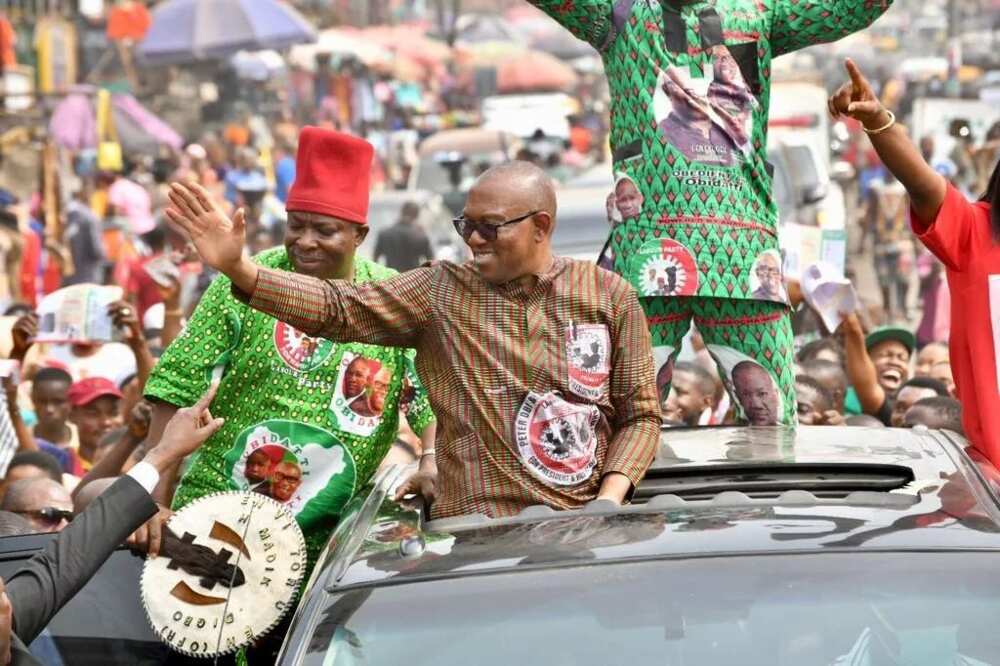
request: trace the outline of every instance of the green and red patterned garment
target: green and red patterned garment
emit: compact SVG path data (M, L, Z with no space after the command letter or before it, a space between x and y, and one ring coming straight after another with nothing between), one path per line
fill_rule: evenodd
M221 383L212 407L213 416L226 418L225 426L199 449L182 479L173 502L175 510L208 493L229 490L256 490L290 506L305 533L310 565L314 563L347 501L372 475L397 436L399 412L404 411L412 428L419 434L434 418L425 394L415 375L412 350L360 344L337 344L307 335L234 299L229 280L221 276L209 287L183 334L164 353L146 387L146 395L180 407L193 404L217 377ZM389 279L396 272L362 258L355 258L355 282ZM294 270L283 247L261 253L255 260L263 266L289 271Z
M641 296L693 296L785 302L784 290L767 288L757 276L758 260L769 254L768 267L778 252L777 218L765 152L772 58L815 44L833 41L866 27L889 8L892 0L712 0L689 3L654 0L528 0L602 53L611 92L611 136L616 186L612 216L616 222L609 247L614 271L628 278Z

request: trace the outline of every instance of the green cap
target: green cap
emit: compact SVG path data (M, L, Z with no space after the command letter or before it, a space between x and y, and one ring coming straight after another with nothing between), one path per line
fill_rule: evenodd
M916 347L916 342L915 335L909 330L904 328L892 326L884 326L876 329L869 334L866 338L866 348L870 349L874 346L886 340L894 340L903 344L912 355Z

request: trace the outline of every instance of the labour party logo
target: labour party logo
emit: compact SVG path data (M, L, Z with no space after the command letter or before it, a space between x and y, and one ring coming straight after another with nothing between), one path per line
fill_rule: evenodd
M288 366L294 370L304 372L309 372L319 367L327 360L335 347L331 341L320 338L313 338L278 320L275 324L274 333L274 342L277 353Z
M547 484L561 486L576 485L590 478L596 464L597 438L595 427L600 417L600 412L596 406L569 403L554 393L539 394L533 392L528 394L517 415L515 426L515 437L522 462L532 474Z
M566 343L570 390L576 395L591 400L598 400L606 394L610 368L610 338L607 327L601 324L579 324L572 322L566 328Z

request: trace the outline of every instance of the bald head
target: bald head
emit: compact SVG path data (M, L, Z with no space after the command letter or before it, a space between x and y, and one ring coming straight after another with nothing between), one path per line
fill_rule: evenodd
M516 161L491 168L481 175L469 192L463 213L462 236L472 253L475 266L483 280L491 284L528 283L552 267L551 239L555 226L556 200L553 182L542 170L528 162Z
M474 190L478 188L503 189L510 192L520 200L528 210L548 213L554 221L557 211L557 203L554 183L545 171L530 162L522 161L510 161L490 168L479 177L473 186Z
M20 514L33 524L36 530L42 532L59 531L68 523L61 517L40 513L44 510L72 511L72 501L68 492L61 484L44 477L36 477L17 481L10 485L5 495L0 509Z
M106 490L117 481L119 477L109 477L95 480L87 484L74 493L73 501L74 505L74 513L78 514L85 510L90 504Z

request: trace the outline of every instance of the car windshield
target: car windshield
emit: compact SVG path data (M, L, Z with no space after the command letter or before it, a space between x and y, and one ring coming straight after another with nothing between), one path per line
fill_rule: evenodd
M559 666L633 664L669 666L847 664L938 666L945 664L1000 664L1000 637L995 630L995 619L1000 613L1000 577L996 576L996 553L892 553L777 555L672 560L530 571L364 589L339 594L319 619L303 663L307 666L419 666L540 664Z

